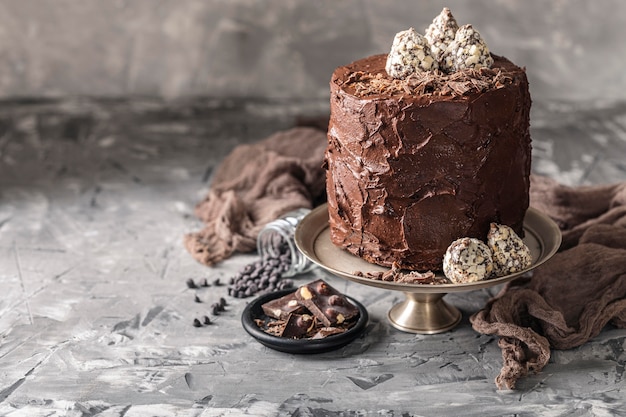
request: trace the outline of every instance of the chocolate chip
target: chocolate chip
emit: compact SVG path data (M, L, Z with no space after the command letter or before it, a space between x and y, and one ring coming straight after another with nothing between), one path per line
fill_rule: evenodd
M213 323L212 322L209 317L205 315L204 317L203 315L203 322L205 325L209 325Z
M193 321L193 326L196 327L202 327L202 324L199 319L195 318Z
M197 286L192 278L189 278L186 282L187 287L191 289L193 289L197 288Z
M291 262L291 257L287 243L281 240L276 242L272 241L274 247L276 256L270 257L255 261L245 266L234 276L229 279L229 286L228 295L238 298L246 298L261 292L267 292L285 288L289 288L293 286L292 280L281 280L282 274L289 269Z
M219 315L220 311L220 308L219 304L215 303L211 305L211 310L213 315Z
M209 284L207 279L206 278L204 279L203 280L201 284L202 287L210 287L210 284Z
M200 303L202 302L198 295L195 295L194 300L196 303Z

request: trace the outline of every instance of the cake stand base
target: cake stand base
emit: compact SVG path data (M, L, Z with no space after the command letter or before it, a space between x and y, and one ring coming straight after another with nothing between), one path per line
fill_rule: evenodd
M388 318L391 325L400 330L407 332L421 334L434 334L448 331L456 326L460 321L462 316L459 310L455 307L447 303L443 299L445 293L425 293L405 292L406 299L404 301L394 305L388 312Z

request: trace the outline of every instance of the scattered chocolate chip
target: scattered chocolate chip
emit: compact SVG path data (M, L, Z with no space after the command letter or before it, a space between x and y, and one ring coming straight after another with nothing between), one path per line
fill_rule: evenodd
M220 280L220 278L218 278L213 281L213 285L217 286L221 286L223 285Z
M187 287L191 289L193 289L197 288L197 286L192 278L189 278L186 282Z
M209 317L205 315L203 318L203 322L205 325L209 325L213 323L212 322Z
M195 295L194 300L196 303L200 303L202 302L198 295Z
M226 300L224 299L226 298L220 297L219 303L222 308L226 306L227 304Z
M205 278L204 278L201 284L202 287L210 287L210 284L209 284L207 279Z
M196 327L202 327L202 324L199 319L195 318L193 321L193 326Z
M215 303L211 305L211 310L213 315L219 315L220 311L220 308L219 304Z

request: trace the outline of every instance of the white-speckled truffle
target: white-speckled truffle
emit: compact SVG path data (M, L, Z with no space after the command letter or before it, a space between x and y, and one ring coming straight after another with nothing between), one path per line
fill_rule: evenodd
M478 69L482 67L490 68L493 64L493 59L487 46L480 33L469 24L460 27L456 32L454 40L450 43L440 59L440 67L442 71L450 73L466 69Z
M388 55L385 69L390 76L397 79L404 79L413 73L429 71L438 68L438 63L432 54L428 40L422 35L418 33L412 28L395 34L391 50Z
M444 7L441 13L437 16L426 30L425 35L430 44L432 55L439 59L443 54L449 45L454 39L459 26L448 7Z
M455 240L448 248L444 256L443 265L443 271L446 277L454 283L467 283L479 281L489 277L493 269L492 255L489 247L479 239L466 237Z
M491 223L489 232L487 238L487 243L492 252L492 256L494 264L494 274L497 276L504 276L521 271L531 266L532 262L532 256L530 250L520 237L509 226L493 223Z

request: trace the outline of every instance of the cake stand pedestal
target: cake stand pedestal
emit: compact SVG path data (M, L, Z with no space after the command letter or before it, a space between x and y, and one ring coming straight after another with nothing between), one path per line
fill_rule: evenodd
M490 287L510 281L529 272L546 261L556 253L561 243L561 234L557 225L545 215L534 209L528 209L524 221L525 243L531 251L533 262L530 267L517 273L472 283L456 284L441 284L403 283L379 280L363 276L359 273L369 273L384 272L390 269L369 263L334 245L330 239L327 205L323 205L314 209L302 219L296 228L295 239L298 249L315 264L335 275L365 285L403 292L406 297L403 301L394 305L388 312L388 319L391 325L402 331L423 334L433 334L448 331L455 327L461 320L461 313L457 308L445 302L443 298L447 293L469 291Z
M405 300L394 305L388 312L388 319L391 325L400 330L413 333L430 334L438 333L447 331L455 327L461 321L461 313L457 308L447 303L443 299L444 293L425 293L405 292Z

